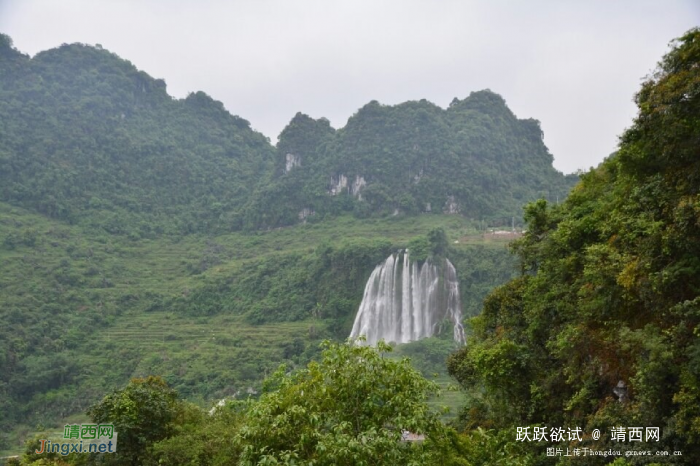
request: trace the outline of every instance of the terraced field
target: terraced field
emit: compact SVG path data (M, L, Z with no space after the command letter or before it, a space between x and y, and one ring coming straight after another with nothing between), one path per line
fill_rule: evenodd
M359 220L349 217L262 232L132 239L58 222L0 202L0 365L0 382L7 388L0 398L0 405L8 412L24 412L23 416L5 419L12 427L0 435L0 454L15 452L37 425L59 427L69 420L83 420L85 410L102 396L125 385L130 378L155 374L163 376L184 398L205 406L222 397L245 396L259 392L263 378L283 362L292 368L302 366L318 354L322 339L341 339L348 335L366 280L384 247L405 248L410 241L439 226L451 238L478 237L477 223L457 216L431 215ZM477 311L480 297L495 284L506 280L511 272L499 270L511 263L502 241L450 242L452 259L459 271L465 310L469 314ZM452 405L452 417L457 411L460 394L443 390L443 398L434 403ZM440 382L445 387L449 383L443 371Z

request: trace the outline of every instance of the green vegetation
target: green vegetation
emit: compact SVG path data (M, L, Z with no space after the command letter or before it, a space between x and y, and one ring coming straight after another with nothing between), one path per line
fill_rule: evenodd
M538 133L536 142L525 142L528 123L517 120L497 95L484 91L445 111L423 101L388 108L373 102L359 111L346 128L334 130L327 121L296 114L274 147L241 117L230 115L219 102L198 91L179 101L168 96L164 80L155 79L99 46L66 45L28 57L15 49L10 38L0 34L0 381L0 451L13 451L39 424L50 426L86 410L98 398L131 378L159 374L183 397L203 405L213 399L259 392L261 380L281 362L299 367L316 355L321 338L343 339L348 335L366 280L374 266L399 247L450 255L458 269L468 314L476 314L485 292L512 277L512 261L503 245L478 238L485 225L503 223L520 209L518 180L504 176L490 188L488 202L462 196L468 189L478 194L482 164L476 158L500 160L499 167L516 174L528 160L547 165L541 178L523 191L530 200L548 188L562 196L570 182L555 172ZM330 179L361 174L367 182L358 196L329 194ZM467 147L440 137L462 131L484 143ZM442 216L447 196L453 196L465 216ZM447 233L439 240L425 236L438 227ZM299 223L302 209L309 209L303 226L276 228ZM446 243L469 236L477 239L466 244ZM428 201L434 203L431 215L420 215Z
M544 196L551 200L564 197L577 177L565 177L551 168L552 158L543 143L538 122L516 119L501 97L489 91L478 92L444 110L423 100L390 107L371 102L358 111L343 129L334 130L326 119L315 120L298 113L282 133L276 148L242 118L228 114L221 103L198 91L180 101L167 95L165 82L136 69L132 64L103 49L80 44L64 45L29 58L13 48L11 40L3 35L0 50L0 201L30 209L66 223L85 225L92 230L139 238L206 232L211 233L268 228L296 224L306 215L309 222L349 212L361 218L391 214L442 213L448 206L468 217L508 223L513 215L519 218L523 202ZM331 196L332 185L343 178L348 184ZM363 181L348 194L359 176Z
M420 372L422 376L436 383L440 389L439 396L434 396L428 399L428 405L437 412L440 412L440 419L444 422L449 423L455 421L465 403L464 395L447 372L446 362L450 354L459 349L459 345L453 340L451 332L444 332L437 337L429 338L405 344L395 346L389 356L397 359L408 358L414 368Z
M68 422L113 420L120 432L120 453L112 456L32 456L36 435L28 443L24 464L443 464L480 465L609 464L613 458L546 458L543 442L516 442L516 427L601 429L600 440L585 436L581 447L632 451L648 446L611 440L611 426L661 427L657 450L682 451L673 464L697 464L700 448L700 30L694 29L678 40L636 97L640 115L621 139L619 151L586 175L562 204L550 202L574 181L554 172L536 120L517 120L499 96L483 90L443 110L424 101L389 107L371 101L342 128L298 114L283 133L277 148L202 92L177 102L167 95L163 85L107 51L81 45L64 46L29 59L12 48L11 39L0 35L0 421L0 448L15 452L21 439ZM446 335L399 347L393 357L373 348L320 342L347 336L369 274L389 253L409 246L418 257L445 255L456 265L468 321L468 345L457 350ZM528 232L511 246L521 265L517 278L505 245L486 233L483 218L502 225L521 202L538 198L524 209ZM430 398L448 381L445 368L465 390L451 399ZM456 422L448 427L436 406L465 404ZM424 443L401 442L401 430L427 434ZM652 460L617 458L613 464L653 464ZM211 400L228 399L210 414ZM444 207L465 215L441 215Z
M472 223L460 217L435 215L360 220L350 217L264 232L137 239L95 231L79 225L69 225L0 202L0 317L0 372L3 433L0 451L15 452L39 424L59 428L68 416L84 413L93 402L133 378L159 374L184 398L205 407L213 400L236 395L240 399L260 391L262 379L284 361L291 367L301 367L318 354L318 343L325 338L344 340L349 334L366 281L374 267L394 250L422 240L431 230L442 227L448 238L478 237ZM491 287L509 280L515 265L503 242L450 244L448 255L459 269L464 302L478 302ZM457 400L449 403L457 413Z
M284 365L266 381L263 393L259 400L235 401L220 404L208 413L179 399L160 378L134 379L123 389L110 394L90 409L92 423L111 421L119 435L117 453L113 454L35 455L36 441L29 442L22 462L29 465L68 464L106 464L116 466L161 464L176 465L288 464L361 465L432 464L467 465L457 454L460 447L456 433L443 425L426 403L428 395L437 391L437 386L422 377L410 365L408 359L397 360L383 355L392 349L384 344L376 348L325 342L320 361L311 363L305 368L288 374ZM406 431L426 437L424 441L402 441Z
M239 434L244 445L240 459L243 464L311 463L333 465L435 463L448 464L446 455L439 446L446 441L444 429L434 413L430 411L425 403L428 395L437 388L411 368L408 360L396 361L382 357L381 352L391 348L379 345L378 349L346 344L327 346L319 362L289 376L279 370L268 383L275 387L249 408ZM425 443L409 444L400 442L404 430L429 436Z
M346 211L360 218L392 214L411 215L428 211L439 213L451 209L471 218L486 219L509 225L512 217L520 218L522 205L528 200L544 197L552 201L564 197L578 177L566 177L552 168L552 158L542 141L542 133L537 120L517 120L500 96L489 91L479 91L462 100L455 99L446 111L424 100L386 107L373 100L350 118L345 127L335 131L325 119L315 120L298 113L281 134L277 149L277 167L269 184L263 185L248 208L245 222L251 227L272 227L297 223L299 213L306 209L314 214L310 219ZM299 163L288 167L285 163L291 156ZM337 194L329 196L333 183ZM339 187L343 176L348 186Z
M553 206L541 199L526 208L527 234L512 246L521 261L522 276L497 289L485 300L483 314L471 320L473 335L469 345L450 358L449 369L473 397L462 419L467 427L488 426L515 435L515 426L581 427L585 433L599 428L603 433L599 441L584 439L584 445L600 450L650 449L643 445L612 440L610 428L616 426L657 426L663 434L652 450L682 451L683 458L673 458L673 464L697 464L700 450L700 177L700 30L694 29L681 38L635 97L640 111L632 127L622 136L619 151L585 176L563 205Z
M165 439L172 435L171 427L177 415L178 401L177 393L168 387L164 380L154 377L149 377L145 379L133 379L125 389L106 396L101 402L90 408L88 413L95 424L112 424L116 432L121 434L119 438L118 457L126 464L144 464L147 459L146 455L147 449L152 443Z
M226 231L240 227L239 213L257 184L272 168L274 150L264 136L251 130L247 121L229 114L221 104L201 92L190 94L185 100L173 100L166 92L165 81L152 78L128 62L100 48L78 44L68 45L40 53L31 59L12 49L8 39L0 43L0 150L0 200L30 209L71 224L80 223L94 230L140 238L153 238L162 234L175 235L206 231Z

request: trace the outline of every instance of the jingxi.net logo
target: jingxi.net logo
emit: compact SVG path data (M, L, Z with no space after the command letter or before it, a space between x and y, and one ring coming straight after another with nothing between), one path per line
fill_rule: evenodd
M85 424L81 425L65 425L62 439L41 439L39 449L35 450L35 454L50 453L58 453L62 455L67 455L71 453L112 453L116 452L117 444L117 435L112 424Z

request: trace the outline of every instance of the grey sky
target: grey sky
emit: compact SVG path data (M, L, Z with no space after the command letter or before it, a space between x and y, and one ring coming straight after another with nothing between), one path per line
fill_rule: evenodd
M352 114L372 99L388 105L425 98L445 108L454 97L464 98L472 91L488 88L502 95L518 118L535 118L541 121L546 143L555 159L555 167L567 173L595 165L616 148L617 136L630 124L636 111L632 99L641 82L668 49L668 42L700 22L700 3L696 0L545 1L359 0L246 0L0 0L0 31L11 36L17 49L30 54L71 42L100 44L155 77L166 79L169 93L179 98L199 89L224 103L229 111L251 121L252 126L274 140L296 111L330 119L334 127L342 127Z

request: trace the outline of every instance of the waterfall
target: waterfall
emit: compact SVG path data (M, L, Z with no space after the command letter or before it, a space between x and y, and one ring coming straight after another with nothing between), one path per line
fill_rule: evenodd
M442 321L446 319L452 322L454 327L453 336L455 341L464 343L464 332L461 322L461 307L457 274L453 265L449 260L443 259L442 268L429 259L421 265L411 262L408 251L393 254L374 269L365 287L363 298L354 323L350 337L355 338L364 335L368 344L373 345L383 338L386 342L405 343L436 335Z

